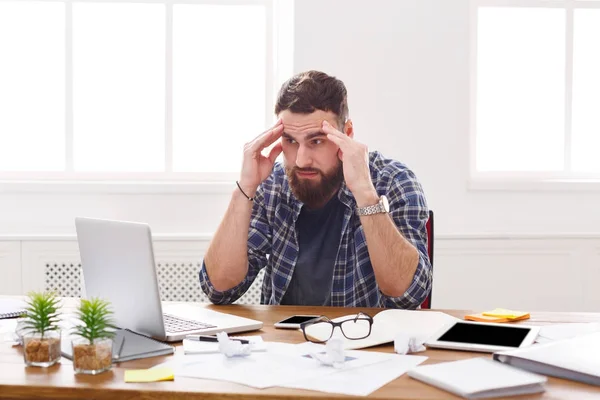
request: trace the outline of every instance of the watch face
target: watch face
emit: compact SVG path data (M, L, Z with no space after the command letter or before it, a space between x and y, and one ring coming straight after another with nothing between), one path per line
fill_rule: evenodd
M387 197L384 195L382 195L381 198L381 203L383 206L386 213L390 212L389 211L389 203Z

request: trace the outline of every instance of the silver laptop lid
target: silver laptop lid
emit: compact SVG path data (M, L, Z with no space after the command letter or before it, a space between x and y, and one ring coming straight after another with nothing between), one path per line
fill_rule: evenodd
M153 247L150 227L147 224L77 217L75 222L85 284L86 296L103 298L111 302L117 327L127 328L158 338L166 337L156 273Z

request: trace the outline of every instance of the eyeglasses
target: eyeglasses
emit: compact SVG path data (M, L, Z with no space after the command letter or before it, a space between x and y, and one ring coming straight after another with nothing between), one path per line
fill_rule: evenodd
M300 327L306 340L315 343L326 343L332 336L335 328L338 327L346 339L355 340L364 339L370 335L373 322L373 318L363 312L359 312L355 317L346 319L338 322L334 322L324 315L316 319L302 323L301 322ZM306 327L310 327L310 337L306 331Z

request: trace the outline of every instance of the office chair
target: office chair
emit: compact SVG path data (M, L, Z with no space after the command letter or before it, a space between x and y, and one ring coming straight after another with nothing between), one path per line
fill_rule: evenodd
M432 210L429 210L429 216L428 220L426 224L427 238L427 243L428 253L432 270L432 281L433 279L433 270L434 248L434 214ZM422 309L431 309L432 288L431 291L424 301L422 303L420 307Z

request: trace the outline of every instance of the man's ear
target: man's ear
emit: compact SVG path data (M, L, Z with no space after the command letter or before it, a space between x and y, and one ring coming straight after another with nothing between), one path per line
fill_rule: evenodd
M343 132L352 139L354 136L353 124L351 119L349 119L345 122Z

